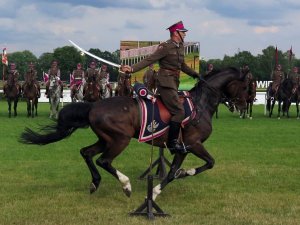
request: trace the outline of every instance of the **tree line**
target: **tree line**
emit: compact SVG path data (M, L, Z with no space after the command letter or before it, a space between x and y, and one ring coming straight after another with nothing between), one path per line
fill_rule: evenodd
M282 65L283 70L287 73L295 66L300 66L300 60L295 57L289 50L285 51L277 50L277 56L275 57L276 48L273 46L268 46L267 48L262 50L262 54L258 54L257 56L253 56L249 51L240 51L231 56L226 55L221 59L200 60L200 73L204 73L206 70L209 63L213 64L215 69L219 69L227 67L235 67L239 68L246 64L248 64L254 77L258 80L269 80L272 72L275 66L275 58L278 58L278 63ZM88 67L89 63L92 59L90 56L81 54L74 46L65 46L54 49L53 53L43 53L40 57L36 57L33 53L28 50L18 52L8 53L8 63L15 62L17 66L17 70L19 71L21 76L20 80L24 80L24 75L28 68L28 63L32 62L35 63L38 74L38 79L42 80L43 72L47 72L50 67L52 60L56 59L59 63L59 67L61 71L61 79L68 82L70 73L76 68L77 63L81 63L86 70ZM92 48L88 51L102 58L115 63L120 64L120 50L113 51L115 52L102 51L96 48ZM110 81L116 81L118 76L118 68L108 66L108 71L110 74ZM100 67L102 63L98 61L98 66ZM3 71L2 66L1 64L1 71Z
M69 80L69 76L76 67L78 63L82 64L84 69L87 69L89 64L93 59L93 58L87 55L82 55L75 47L71 46L65 46L54 49L53 53L43 53L40 57L36 57L33 53L28 50L15 52L7 54L9 64L12 62L16 63L20 76L19 80L24 80L24 75L28 69L28 63L33 62L37 71L38 75L38 80L43 80L43 72L47 73L50 67L51 63L54 59L58 61L58 65L61 71L61 80L68 82ZM98 49L92 48L88 51L94 54L109 61L114 62L120 64L119 50L114 52L102 51ZM110 74L110 78L113 82L117 80L118 72L118 68L114 68L109 66L108 71ZM102 64L101 62L97 62L99 68ZM3 63L1 66L1 73L3 73Z
M272 72L275 68L276 62L277 57L277 63L282 65L283 70L287 75L294 66L300 67L300 60L296 58L294 54L291 50L283 51L278 49L273 46L268 46L267 48L262 50L262 54L258 54L257 56L253 56L249 51L239 51L232 56L225 55L223 59L211 59L207 61L204 60L200 62L200 71L205 72L209 63L211 63L214 65L214 69L219 69L232 66L234 67L241 68L243 65L248 64L250 69L256 80L270 80Z

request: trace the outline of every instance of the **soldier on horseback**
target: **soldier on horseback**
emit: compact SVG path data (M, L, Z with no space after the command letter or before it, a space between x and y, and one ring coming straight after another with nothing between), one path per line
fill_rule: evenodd
M245 84L247 88L247 92L249 92L249 89L250 83L253 79L254 78L252 73L251 72L249 67L248 64L244 64L246 65L243 65L242 70L241 70L244 75L245 75L244 82L245 80Z
M298 67L294 67L292 71L288 74L288 78L290 78L293 82L293 88L292 92L294 95L296 91L299 86L300 82L300 74L298 72Z
M280 64L279 63L276 67L275 71L273 72L271 76L272 80L272 82L269 94L270 97L274 97L277 96L277 93L280 85L284 79L285 78L284 73L282 70L282 68Z
M107 71L107 65L103 64L101 67L101 69L100 73L98 77L98 82L100 85L100 82L103 78L105 81L106 85L110 92L111 94L112 92L112 88L109 82L109 73Z
M4 94L5 95L7 94L8 84L8 80L12 80L17 90L18 95L22 94L21 93L21 86L18 80L19 78L19 73L17 69L16 71L16 65L15 63L11 63L10 66L10 70L9 68L8 75L6 71L5 70L4 79L7 80L4 84L3 88Z
M80 85L84 85L82 84L84 77L85 72L82 68L82 66L79 62L77 65L77 69L72 71L73 80L71 84L70 83L71 95L72 100L74 96L78 89L79 89Z
M188 30L184 28L182 21L181 21L167 28L170 32L170 39L167 41L159 45L158 49L151 55L143 60L131 66L126 65L121 67L121 71L128 73L134 73L158 61L160 68L158 71L157 84L158 91L163 102L170 112L172 116L171 118L168 136L167 146L172 153L187 153L185 146L181 143L178 140L181 124L184 118L184 110L183 106L179 101L178 91L180 71L181 71L195 78L199 78L199 74L190 68L184 61L184 39Z
M60 97L63 98L63 85L61 80L60 79L60 69L59 69L57 60L53 60L51 64L51 66L49 70L48 71L49 79L46 84L46 91L45 95L46 95L48 99L49 97L49 87L51 78L57 78L60 86L61 86L61 93Z
M37 79L37 72L34 67L35 66L31 61L28 65L29 68L28 69L26 73L24 79L25 77L25 82L22 86L22 90L23 94L25 89L26 91L27 86L30 85L30 81L31 83L32 81L35 86L37 91L37 96L40 97L40 87L39 82L35 79Z
M97 83L97 82L99 78L99 72L96 68L96 63L95 61L91 61L89 65L89 67L86 71L85 73L85 77L86 83L84 87L84 96L87 91L88 87L88 85L92 84L96 84L98 90L99 92L100 88L98 84Z

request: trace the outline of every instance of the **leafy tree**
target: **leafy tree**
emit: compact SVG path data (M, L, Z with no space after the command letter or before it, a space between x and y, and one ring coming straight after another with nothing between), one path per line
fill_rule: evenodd
M80 63L84 64L84 59L76 48L72 46L65 46L63 47L54 49L53 58L58 61L58 63L61 73L61 79L64 81L69 81L69 76L76 67L77 64ZM48 67L49 69L50 67L50 63Z

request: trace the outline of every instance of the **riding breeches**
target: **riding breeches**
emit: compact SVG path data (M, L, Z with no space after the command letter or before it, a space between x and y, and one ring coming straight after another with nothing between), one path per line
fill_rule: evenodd
M185 112L182 104L180 103L178 93L176 89L158 86L158 91L164 104L171 114L172 115L171 120L172 121L180 123L183 121L185 114Z

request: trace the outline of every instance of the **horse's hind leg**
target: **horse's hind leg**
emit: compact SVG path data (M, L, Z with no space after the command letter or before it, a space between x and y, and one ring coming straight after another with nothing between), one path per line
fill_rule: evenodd
M93 161L93 157L97 154L101 153L105 147L105 143L99 141L94 144L83 148L80 151L80 152L86 163L90 171L92 177L92 181L90 187L90 192L91 194L97 190L101 181L101 177Z
M123 191L126 195L128 197L130 197L131 193L131 186L130 181L128 177L117 170L111 164L114 158L118 156L128 145L130 141L130 138L126 137L121 138L120 136L119 140L112 143L107 144L106 149L103 153L96 161L97 164L111 174L121 182Z

